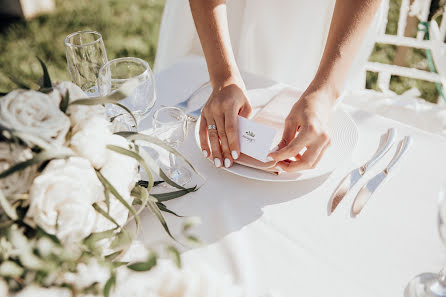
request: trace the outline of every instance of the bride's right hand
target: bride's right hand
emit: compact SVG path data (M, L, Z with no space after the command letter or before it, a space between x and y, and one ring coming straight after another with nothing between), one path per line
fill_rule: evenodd
M251 106L247 98L245 88L243 84L233 83L227 83L219 86L214 86L212 94L205 105L201 113L201 119L199 132L200 136L201 148L205 157L211 157L216 167L222 167L220 166L230 167L233 163L240 155L240 150L238 132L238 115L248 117L252 110ZM217 129L212 129L214 124Z

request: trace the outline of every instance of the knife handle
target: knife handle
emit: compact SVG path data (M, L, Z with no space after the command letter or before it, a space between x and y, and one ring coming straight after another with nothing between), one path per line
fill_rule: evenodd
M386 142L384 146L373 156L371 160L370 160L363 166L366 170L374 165L377 161L381 159L384 155L393 145L395 141L396 135L396 128L392 128L388 130Z
M412 144L413 142L413 140L411 136L405 136L403 140L402 140L396 153L385 170L385 172L390 173L390 172L398 162L401 158L407 151Z

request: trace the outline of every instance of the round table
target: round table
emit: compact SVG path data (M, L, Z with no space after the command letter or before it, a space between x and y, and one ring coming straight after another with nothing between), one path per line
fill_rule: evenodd
M205 244L201 247L185 250L182 254L184 265L191 266L205 264L210 265L219 273L231 275L236 283L246 289L246 296L259 297L269 293L277 297L315 296L370 297L390 297L403 296L404 288L410 279L421 272L438 271L445 262L445 250L440 241L437 230L437 193L445 180L446 150L446 139L346 105L341 105L354 119L359 129L360 139L352 159L329 175L310 180L285 183L270 183L246 179L217 168L203 157L193 138L193 125L181 150L205 177L206 181L198 191L167 203L169 208L182 215L202 217L202 224L193 230ZM344 176L352 169L366 161L377 149L380 138L391 126L398 130L398 139L406 135L414 136L414 144L387 182L380 187L357 218L350 218L350 208L356 192L367 179L362 180L344 199L332 215L327 216L327 206L331 194ZM156 105L173 105L185 99L204 82L209 78L203 58L192 57L180 61L166 70L156 74L158 100ZM142 216L143 232L140 239L148 243L170 240L153 216L148 213ZM184 220L165 214L166 219L173 233L178 233ZM394 153L385 156L370 173L370 177L386 166ZM150 116L140 125L144 130L152 125ZM247 83L247 88L255 88L255 82Z

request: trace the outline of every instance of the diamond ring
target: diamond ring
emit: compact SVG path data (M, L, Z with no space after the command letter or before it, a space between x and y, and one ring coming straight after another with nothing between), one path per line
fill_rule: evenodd
M210 124L212 125L208 125L208 130L216 130L216 128L217 130L216 125Z

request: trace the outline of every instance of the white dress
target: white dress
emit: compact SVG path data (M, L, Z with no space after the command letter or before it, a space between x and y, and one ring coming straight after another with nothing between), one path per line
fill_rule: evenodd
M261 75L280 82L291 84L303 91L311 81L317 70L325 45L336 0L228 0L227 5L228 22L233 50L239 67L241 70ZM202 50L187 0L167 0L162 21L155 64L155 71L159 71L174 63L183 57L193 55L203 55ZM379 16L376 16L362 45L356 56L351 68L345 87L356 89L363 87L365 78L363 67L372 50L377 32Z

